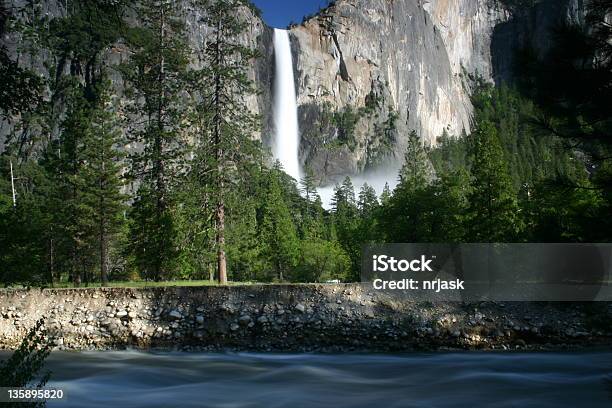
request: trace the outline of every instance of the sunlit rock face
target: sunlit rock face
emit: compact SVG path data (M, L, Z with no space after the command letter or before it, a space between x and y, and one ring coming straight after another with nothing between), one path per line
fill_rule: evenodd
M492 78L490 39L495 25L508 16L498 3L478 0L400 1L376 0L342 0L315 17L292 29L296 59L299 112L302 132L301 157L303 164L313 167L325 181L333 181L345 174L353 174L401 159L410 131L415 130L426 144L434 144L444 133L457 136L469 132L472 111L466 74L478 72L488 79ZM357 115L348 122L353 126L350 132L342 132L340 118L348 109Z
M491 44L493 34L497 26L507 21L510 17L509 11L504 7L502 2L494 0L431 0L423 2L423 7L428 13L442 36L453 74L458 75L463 73L476 74L489 81L493 79L492 55Z

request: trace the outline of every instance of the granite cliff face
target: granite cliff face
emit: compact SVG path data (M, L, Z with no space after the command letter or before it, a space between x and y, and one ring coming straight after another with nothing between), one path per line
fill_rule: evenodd
M410 131L415 130L426 144L435 144L438 137L444 134L459 135L469 131L472 108L464 72L481 72L491 78L489 47L490 31L506 14L478 0L436 1L341 0L319 15L292 30L296 48L300 113L302 133L302 160L332 180L344 174L353 174L387 161L401 158Z
M538 57L544 57L554 42L554 28L560 24L572 24L585 25L585 5L589 0L541 0L536 2L530 9L514 9L511 14L511 18L497 25L491 36L491 63L496 83L500 83L504 81L511 81L519 68L515 62L516 50L529 47Z
M260 52L260 58L256 59L248 72L249 78L257 84L261 92L246 96L246 105L255 112L261 113L264 125L258 136L263 137L270 127L272 99L273 59L272 28L268 27L251 9L244 7L241 11L243 19L249 23L243 35L242 43ZM49 77L49 72L57 72L57 75L72 75L84 83L86 74L72 68L83 63L70 55L54 55L41 44L31 41L19 33L11 32L0 38L0 44L6 47L14 60L18 60L20 64L33 70L44 77ZM190 0L177 1L177 13L184 21L185 36L192 51L191 66L199 67L203 58L203 52L209 30L202 22L202 15L206 11L194 6ZM58 0L48 0L31 5L27 0L9 0L7 8L13 11L13 17L27 22L31 13L36 13L37 18L52 19L66 17L66 2ZM125 89L125 83L119 72L115 68L129 58L131 52L121 39L100 54L95 69L99 70L104 67L112 82L116 94L122 97ZM0 152L2 148L4 139L14 131L14 124L0 120ZM128 8L125 18L132 24L138 25L138 16ZM62 106L57 106L58 111L62 110ZM47 93L46 98L51 97Z
M469 128L471 109L468 94L464 88L459 73L454 74L442 35L426 10L415 1L360 0L355 1L345 0L305 23L292 29L297 52L298 92L299 112L302 125L302 156L305 163L323 171L329 178L361 171L403 151L409 132L415 129L429 145L445 132L456 136Z
M515 66L514 57L517 50L526 46L534 47L542 56L549 47L552 39L551 29L560 22L582 22L583 0L533 0L533 7L519 7L509 0L339 0L331 7L291 30L294 41L301 136L301 163L312 167L325 183L336 181L345 174L355 174L384 163L400 165L409 133L415 130L426 145L435 145L441 135L458 136L470 132L472 112L470 94L474 79L478 77L490 82L511 81Z
M551 42L551 28L560 21L582 21L583 0L533 0L535 6L527 8L512 7L513 0L338 0L335 4L290 30L301 133L300 158L301 165L311 167L322 183L332 183L347 174L356 174L383 164L400 166L409 132L415 130L426 144L434 144L441 135L459 136L470 131L472 111L470 92L473 78L479 76L490 82L511 81L514 64L514 54L518 48L528 45L544 53ZM247 98L248 107L262 116L262 129L259 135L265 143L269 143L274 132L272 119L274 71L273 30L250 10L245 8L244 16L249 23L243 42L261 52L248 74L258 85L260 92ZM187 0L179 2L184 13L189 41L194 51L192 64L199 65L199 54L206 40L207 29L201 22L202 10L193 8ZM120 43L109 49L100 62L105 65L115 65L129 57L129 51ZM64 16L64 2L50 0L41 5L43 12L50 16ZM43 72L43 62L50 57L43 51L37 60L22 55L20 61ZM20 36L10 35L1 40L17 55ZM120 95L123 88L122 78L116 72L112 78ZM13 129L4 122L0 127L0 134L5 136ZM12 0L11 5L25 4L23 0Z

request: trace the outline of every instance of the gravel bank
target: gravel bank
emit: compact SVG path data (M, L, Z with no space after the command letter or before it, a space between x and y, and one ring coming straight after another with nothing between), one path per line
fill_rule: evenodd
M122 288L0 290L0 349L16 348L27 329L44 316L49 337L57 349L78 350L120 349L126 347L195 350L312 351L334 352L345 351L395 351L469 349L480 350L549 350L612 346L612 304L602 303L581 304L569 303L441 303L431 304L402 301L357 285L280 285L128 289Z

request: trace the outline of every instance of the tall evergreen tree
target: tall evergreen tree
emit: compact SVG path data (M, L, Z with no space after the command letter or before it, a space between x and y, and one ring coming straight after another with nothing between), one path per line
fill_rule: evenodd
M241 38L247 28L247 24L241 17L243 9L249 6L246 0L193 0L196 6L206 10L202 20L210 29L204 45L203 67L194 73L193 88L198 102L195 111L199 127L198 144L199 168L194 169L210 180L214 187L212 192L215 204L214 224L216 235L217 263L218 280L222 284L227 283L226 238L225 234L228 194L234 191L238 180L245 175L245 167L260 155L259 146L251 139L257 127L257 117L251 113L245 103L245 96L255 92L254 85L247 75L247 64L258 55L255 51L243 45Z
M380 197L380 203L384 205L385 204L387 204L390 199L392 195L390 187L387 181L384 186L383 190Z
M90 229L90 217L89 208L85 202L83 172L83 168L86 161L85 150L85 136L91 126L90 115L92 111L92 103L83 96L83 89L74 79L71 85L71 90L66 99L68 106L65 119L61 122L60 137L50 146L48 168L56 182L57 190L54 194L53 204L55 208L54 217L54 223L59 233L64 235L67 246L71 281L76 285L80 285L87 271L87 259L93 259L94 252L89 239Z
M428 158L421 141L416 132L414 130L409 133L408 145L405 153L403 166L400 171L399 177L400 185L404 188L415 190L423 187L427 184L428 178L427 168Z
M375 189L366 183L365 182L360 191L358 201L359 219L359 225L357 233L361 240L361 244L371 242L379 238L378 230L377 218L379 210L379 204Z
M125 198L121 191L123 184L120 162L123 156L118 149L121 147L120 143L117 116L113 102L110 98L109 83L102 83L98 91L99 95L97 103L90 113L90 124L85 132L83 140L84 147L83 156L85 160L81 178L84 201L83 205L87 207L87 213L90 217L92 239L97 242L100 266L100 278L103 285L108 285L108 258L110 237L117 233L123 221L123 205Z
M378 200L375 189L371 186L366 183L364 183L360 191L358 201L358 208L361 216L364 217L371 215L378 205Z
M353 187L352 181L349 176L346 176L341 184L337 184L334 189L334 194L332 200L332 205L333 209L336 214L342 213L346 211L350 212L352 216L356 208L356 203L354 185Z
M459 243L465 239L465 217L468 204L469 184L469 173L463 169L455 171L450 171L442 172L438 178L428 190L425 196L425 203L429 206L427 216L426 224L430 226L429 237L429 242L436 242Z
M270 261L278 279L282 282L287 276L286 271L291 271L295 264L297 258L299 245L295 228L290 215L289 209L284 199L279 182L278 170L272 169L267 193L263 210L263 215L261 237L261 241L264 247L263 252L264 256Z
M359 224L358 211L355 196L354 187L350 178L347 176L340 185L335 186L334 195L332 201L332 207L333 211L331 221L333 230L339 242L351 260L351 271L350 280L357 280L360 267L360 237L357 236L357 231ZM330 239L334 240L333 235Z
M308 202L312 202L316 201L316 197L318 196L317 189L317 185L316 178L312 169L312 168L307 166L304 170L304 175L300 182L301 187L301 191L304 197Z
M122 68L123 77L127 80L133 103L129 108L131 126L128 133L128 140L136 146L142 146L133 150L129 157L131 165L131 175L138 186L137 196L132 211L132 250L142 271L149 277L159 281L176 266L177 253L175 242L175 228L173 224L173 206L172 195L185 160L184 124L186 115L185 94L188 47L185 39L183 25L179 18L176 5L170 0L148 0L140 3L139 16L142 20L141 27L131 30L130 40L135 51L131 58Z
M427 209L426 197L428 184L428 159L420 139L414 131L410 133L403 166L400 171L398 184L387 204L382 209L381 221L388 240L396 242L423 242L428 240L429 229L425 222Z
M495 126L490 121L482 121L471 136L472 176L468 213L469 239L473 242L511 242L517 239L522 228L517 200L508 171L508 167L504 157Z
M49 239L49 260L52 277L57 265L62 266L62 259L66 257L72 280L77 286L84 277L89 281L93 276L93 269L99 259L101 280L106 284L108 280L108 259L109 237L116 232L120 224L124 198L120 191L122 184L120 174L119 132L117 126L116 113L111 103L108 84L101 82L94 89L91 99L85 98L83 86L74 83L67 99L69 103L65 119L60 126L60 137L51 143L42 162L53 184L45 187L44 201L51 219L47 235Z
M300 226L300 235L302 239L310 239L321 238L325 235L325 231L321 199L316 189L317 184L314 173L310 167L305 167L304 176L301 181L301 192L304 198L302 217L302 222Z

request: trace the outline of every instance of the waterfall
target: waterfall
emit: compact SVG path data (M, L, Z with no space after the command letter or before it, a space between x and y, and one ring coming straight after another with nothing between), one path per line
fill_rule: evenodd
M288 30L274 29L274 38L275 68L274 99L274 120L275 132L273 142L273 157L281 163L285 172L299 181L301 176L298 154L299 146L299 133L297 113L297 105L294 78L293 64Z
M299 182L302 175L298 155L300 139L297 112L297 105L291 48L288 30L274 29L275 70L273 120L275 131L272 142L272 146L274 159L279 161L283 167L284 171ZM388 182L392 190L397 183L398 166L393 167L393 164L388 164L351 178L358 192L360 187L366 182L376 190L379 195L382 191L386 181ZM317 190L322 200L323 206L328 209L331 207L334 185L321 186Z

